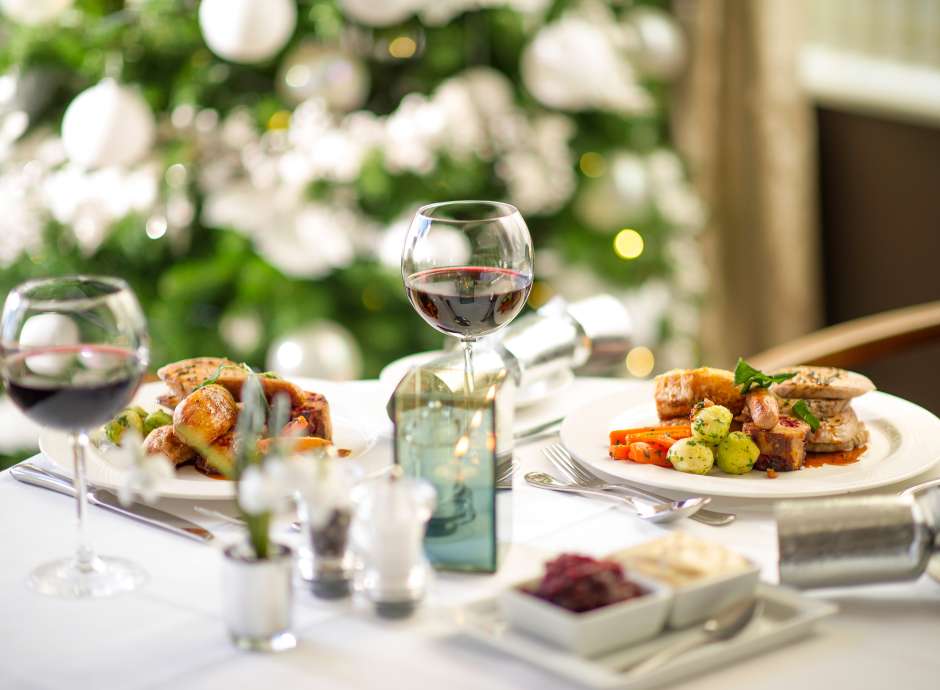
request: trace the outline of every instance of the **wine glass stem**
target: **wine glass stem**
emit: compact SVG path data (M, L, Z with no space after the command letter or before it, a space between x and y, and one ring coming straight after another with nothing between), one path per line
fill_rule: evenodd
M474 390L473 353L473 344L475 339L471 338L464 338L462 341L464 348L464 367L465 387L467 392L471 394Z
M77 509L77 538L78 542L75 559L77 568L81 571L89 571L93 569L94 551L91 547L87 532L86 518L87 506L87 490L85 460L85 446L87 439L85 432L72 432L70 436L74 464L73 485L76 493Z

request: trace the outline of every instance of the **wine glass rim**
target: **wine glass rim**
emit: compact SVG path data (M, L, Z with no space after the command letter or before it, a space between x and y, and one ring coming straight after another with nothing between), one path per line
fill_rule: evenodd
M418 215L433 221L456 224L479 223L500 220L519 213L518 209L513 205L506 202L483 200L456 200L431 203L419 208ZM465 206L471 205L491 207L495 212L487 217L468 219L458 219L437 216L435 212L443 208Z
M36 309L67 308L82 309L112 297L118 292L131 290L128 284L124 279L111 276L107 276L84 274L71 274L67 275L27 280L16 287L11 292L11 296L15 295L20 302ZM113 287L115 291L99 295L64 298L39 298L33 297L29 294L42 287L65 281L72 281L82 283L101 283Z

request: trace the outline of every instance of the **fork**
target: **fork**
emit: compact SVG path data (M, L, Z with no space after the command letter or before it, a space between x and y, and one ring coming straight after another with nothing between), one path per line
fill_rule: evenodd
M662 501L673 500L630 484L614 484L607 482L573 458L567 450L559 444L554 444L542 450L546 457L577 484L584 487L608 491L613 490L622 490L651 500ZM736 514L702 509L691 515L690 519L713 526L721 526L729 524L736 519Z

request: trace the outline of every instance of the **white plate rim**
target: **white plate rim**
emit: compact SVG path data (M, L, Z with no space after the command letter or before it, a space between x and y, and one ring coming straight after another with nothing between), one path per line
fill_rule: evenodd
M214 480L199 474L198 478L190 479L175 477L162 482L157 493L162 498L180 498L202 500L218 500L235 498L235 484L226 480ZM44 456L60 470L72 476L72 459L67 437L64 433L44 428L39 433L39 447ZM121 482L121 471L107 463L93 447L86 454L86 474L89 484L117 490ZM334 436L356 436L358 442L348 444L358 446L348 459L362 457L373 448L377 440L377 435L360 427L345 416L333 414L331 409ZM141 385L130 405L141 404L151 407L155 405L155 397L167 391L161 382L150 382ZM186 468L192 472L197 472L192 468Z
M716 475L701 476L674 472L660 468L610 460L604 451L609 431L615 426L611 423L619 417L636 416L656 420L655 406L652 400L637 404L632 394L618 393L595 400L575 410L566 417L561 428L561 442L577 459L606 475L657 488L680 492L751 499L778 499L836 495L868 490L901 482L924 473L940 461L940 419L924 408L897 396L875 391L855 399L853 403L861 419L871 421L871 406L884 405L891 411L906 410L907 416L882 414L878 417L892 423L901 433L901 446L891 452L890 457L912 454L911 458L900 464L895 460L896 472L877 470L867 478L838 481L838 466L813 468L791 473L780 473L777 479L769 480L757 473L742 476ZM908 422L916 418L922 424L932 427L932 433L915 432ZM588 435L600 438L596 445L591 445L583 440ZM611 410L611 414L598 414L597 410ZM817 479L827 479L826 486L821 486Z

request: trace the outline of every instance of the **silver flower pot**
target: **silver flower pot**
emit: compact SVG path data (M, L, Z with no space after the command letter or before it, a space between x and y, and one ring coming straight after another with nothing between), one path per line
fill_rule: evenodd
M279 544L272 544L271 555L265 559L258 559L245 544L237 544L226 548L223 553L221 592L222 596L223 616L233 643L239 648L252 651L282 651L296 646L296 639L291 632L293 593L292 587L293 557L291 549Z

